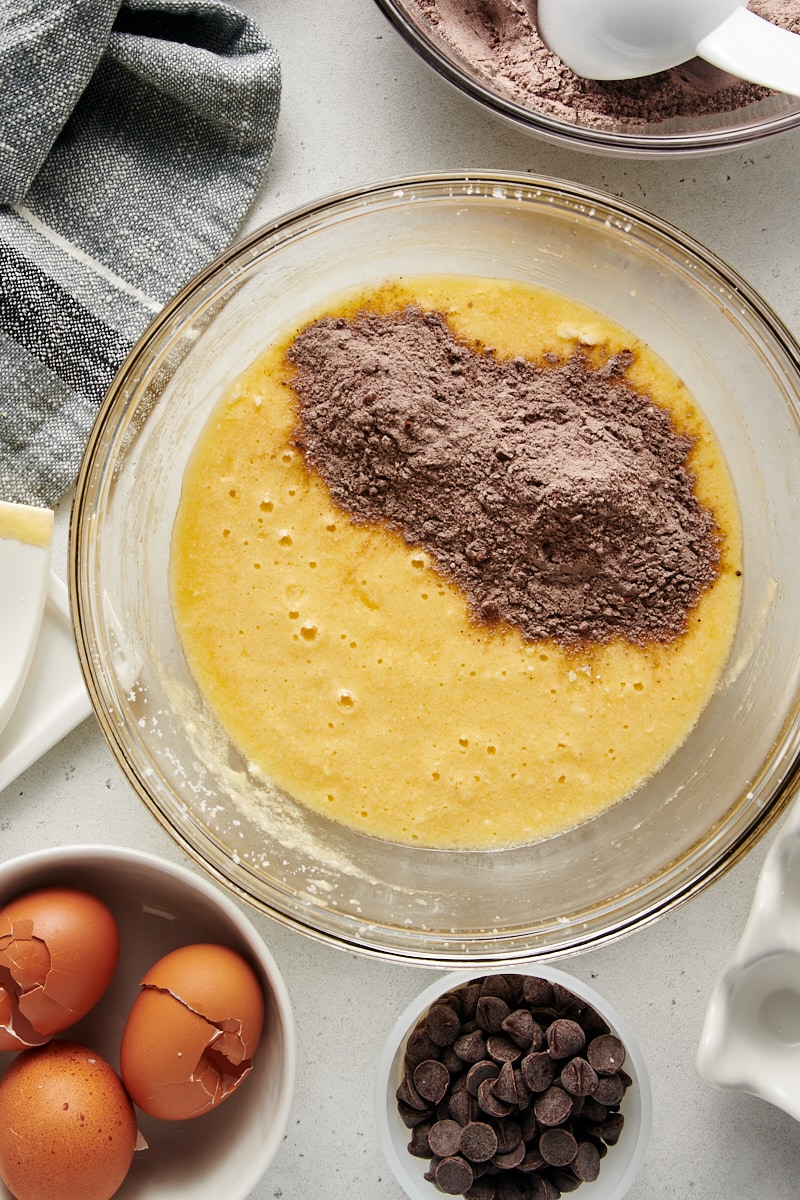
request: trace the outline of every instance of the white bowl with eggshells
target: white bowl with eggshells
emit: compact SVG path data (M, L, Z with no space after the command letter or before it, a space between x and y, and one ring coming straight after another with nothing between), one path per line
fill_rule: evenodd
M120 1045L128 1017L141 992L141 978L164 957L187 945L220 947L244 963L263 993L263 1028L246 1075L214 1109L189 1119L160 1119L135 1108L139 1145L124 1181L113 1194L123 1200L239 1200L249 1194L270 1163L284 1135L293 1094L295 1067L295 1027L289 997L277 966L267 946L230 898L184 868L136 850L100 845L81 845L33 852L0 865L0 913L13 901L44 889L74 889L98 900L112 913L119 935L119 958L110 983L89 1013L55 1034L55 1039L83 1045L106 1060L116 1073L120 1071ZM7 1073L25 1050L0 1052L0 1088ZM14 1195L0 1179L0 1198L8 1200ZM3 980L0 969L0 999Z
M625 1052L622 1067L630 1080L619 1107L623 1125L617 1139L604 1150L595 1179L575 1183L574 1190L592 1200L621 1200L629 1192L643 1165L649 1139L652 1119L652 1101L646 1065L632 1028L607 1000L581 980L554 967L538 965L516 968L516 979L527 977L559 986L600 1017L610 1033L622 1042ZM431 1159L409 1152L412 1130L399 1114L398 1089L405 1075L406 1051L410 1037L434 1006L448 994L476 981L503 975L501 970L487 972L457 971L438 979L418 995L397 1019L384 1045L376 1079L376 1113L380 1141L389 1166L410 1200L434 1200L443 1191L424 1176L431 1171ZM558 1195L541 1182L541 1191L532 1191L533 1196ZM539 1181L540 1173L531 1171L523 1176L530 1181ZM492 1122L492 1118L478 1114L475 1119ZM508 1119L517 1121L519 1115L513 1111Z

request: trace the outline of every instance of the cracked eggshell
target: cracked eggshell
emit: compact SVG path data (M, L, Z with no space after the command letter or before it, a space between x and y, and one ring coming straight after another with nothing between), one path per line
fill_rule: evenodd
M127 1019L120 1049L120 1069L125 1086L137 1106L151 1116L167 1120L182 1120L198 1116L219 1105L236 1090L251 1070L252 1058L261 1036L264 1020L264 996L255 972L239 954L221 945L195 944L179 948L158 961L143 977L140 992Z
M85 1016L105 993L114 974L119 957L120 941L116 921L107 906L94 896L77 889L54 887L30 892L9 902L0 912L0 1051L22 1049L46 1043L52 1035L62 1032Z

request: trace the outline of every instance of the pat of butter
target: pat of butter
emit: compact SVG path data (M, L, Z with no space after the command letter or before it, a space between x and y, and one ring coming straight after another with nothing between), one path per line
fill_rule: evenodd
M52 509L0 501L0 537L13 539L22 543L44 548L51 543L54 524L54 513Z
M603 340L603 334L601 330L588 324L583 325L579 327L572 324L561 324L557 330L559 336L565 340L576 342L581 345L589 347L600 344Z

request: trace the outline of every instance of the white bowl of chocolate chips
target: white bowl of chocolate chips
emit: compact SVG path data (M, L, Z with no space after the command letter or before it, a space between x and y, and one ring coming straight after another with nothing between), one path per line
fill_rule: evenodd
M101 408L79 476L72 527L71 588L77 642L96 715L122 770L157 820L221 885L290 926L353 951L426 965L491 967L557 956L627 934L709 885L761 836L795 793L800 742L800 497L794 484L800 452L800 349L775 315L735 272L685 235L646 212L575 184L527 175L465 173L384 181L292 212L237 244L166 306L131 353Z
M537 966L513 974L456 972L432 984L414 1000L396 1022L386 1042L377 1075L376 1108L380 1140L393 1173L411 1200L432 1200L440 1194L462 1195L471 1200L551 1200L591 1183L585 1194L593 1200L622 1200L643 1165L650 1132L652 1104L646 1067L631 1028L593 988L557 969Z

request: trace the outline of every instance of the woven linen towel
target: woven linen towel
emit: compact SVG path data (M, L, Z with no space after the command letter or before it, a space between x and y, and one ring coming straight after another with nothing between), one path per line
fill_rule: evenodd
M0 499L52 507L74 481L99 402L132 344L169 298L233 239L259 186L273 146L280 101L280 68L275 50L249 18L216 0L0 0Z

